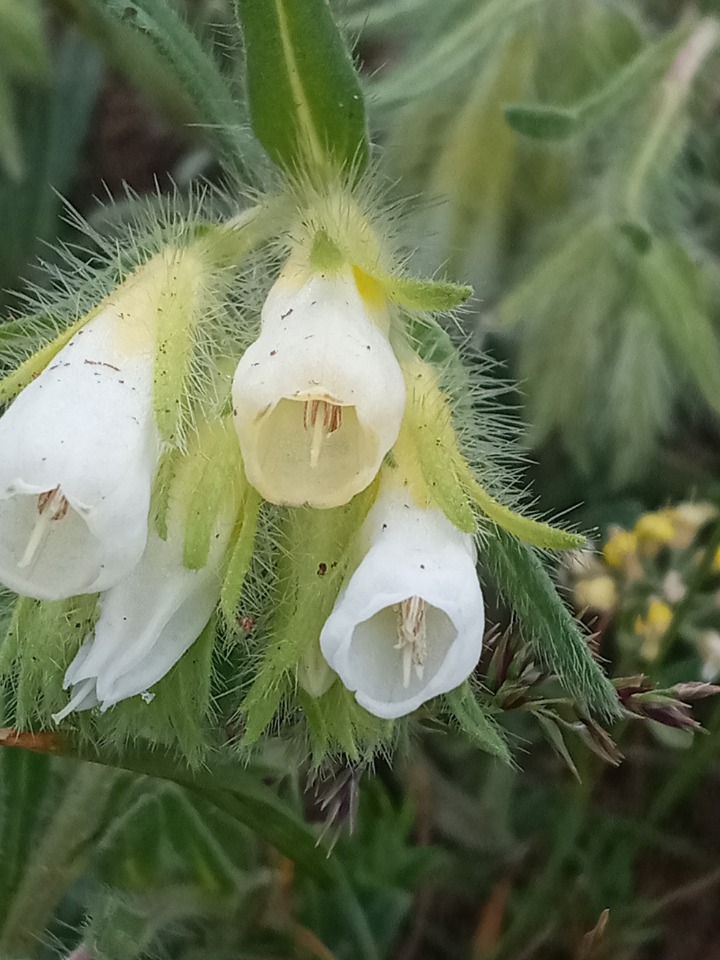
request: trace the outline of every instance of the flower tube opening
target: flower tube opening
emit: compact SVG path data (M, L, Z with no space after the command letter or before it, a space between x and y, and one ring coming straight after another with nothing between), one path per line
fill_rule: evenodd
M363 694L373 701L394 701L420 696L426 685L425 675L434 676L440 669L458 635L457 629L445 612L416 595L384 607L368 619L359 623L353 631L348 659L348 669L363 671Z
M404 377L384 330L390 318L386 308L369 305L361 295L350 268L331 275L304 272L295 266L287 268L272 288L263 308L261 334L241 358L233 382L233 411L248 480L266 499L277 504L328 508L344 504L373 481L385 455L397 438L405 403Z
M293 478L292 500L299 505L306 502L323 506L323 490L332 498L337 489L349 482L358 490L366 486L374 479L377 456L377 442L373 433L365 429L354 406L337 403L325 397L314 397L309 399L282 398L272 411L266 414L257 438L257 464L262 477L263 494L268 499L281 502L287 498L287 477L290 472ZM251 482L255 474L251 466L248 471Z

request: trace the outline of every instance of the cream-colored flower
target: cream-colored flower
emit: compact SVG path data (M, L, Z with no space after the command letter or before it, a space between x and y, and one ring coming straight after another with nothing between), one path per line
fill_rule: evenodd
M405 388L401 369L387 338L388 314L384 301L375 302L362 294L351 266L331 274L312 272L291 260L272 289L263 307L261 335L240 360L233 384L234 417L248 479L267 500L280 504L326 508L344 504L373 481L385 455L397 439L405 403Z

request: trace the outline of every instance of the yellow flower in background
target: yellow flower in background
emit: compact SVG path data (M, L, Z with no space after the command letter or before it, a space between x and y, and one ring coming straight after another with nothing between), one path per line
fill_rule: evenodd
M627 559L636 555L638 548L638 535L634 532L630 532L621 528L613 528L610 536L603 548L603 558L606 564L613 569L622 569L625 565Z
M665 602L655 597L650 600L645 617L637 617L634 624L634 633L643 640L640 650L640 654L644 660L651 662L657 658L660 650L660 641L671 623L673 614L672 608Z
M635 526L634 532L644 553L652 555L658 552L660 548L671 543L673 539L675 531L671 510L662 510L651 513L647 513L640 517Z
M720 547L718 547L715 553L712 568L712 572L716 573L720 572Z
M604 613L609 613L615 610L617 603L617 592L614 579L608 575L603 575L579 580L575 587L575 599L576 605L580 610L587 609Z

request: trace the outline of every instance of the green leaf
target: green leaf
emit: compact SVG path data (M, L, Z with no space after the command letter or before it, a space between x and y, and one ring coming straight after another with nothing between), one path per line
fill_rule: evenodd
M616 691L594 659L585 636L558 594L546 570L533 550L502 529L495 536L490 538L483 549L482 563L515 615L521 631L542 666L556 674L562 684L582 708L608 719L620 714Z
M0 166L3 172L10 180L19 181L23 175L23 165L21 144L15 116L13 98L8 78L0 71Z
M697 267L681 246L657 240L640 264L640 279L663 334L670 355L676 359L687 377L695 386L711 409L720 414L720 340L705 308L700 287Z
M47 791L50 769L50 760L48 756L21 751L5 750L0 756L0 850L2 857L2 869L0 873L0 929L3 924L10 903L33 847L37 822Z
M201 123L207 137L213 141L221 159L231 168L245 172L250 151L256 155L257 151L245 129L246 117L214 60L203 48L191 30L166 0L72 0L80 7L88 7L93 18L101 27L109 20L138 32L150 41L185 93Z
M236 8L245 43L248 91L254 132L276 164L293 174L299 171L329 173L338 167L362 170L368 159L368 138L362 91L353 64L341 35L333 20L327 0L236 0Z
M580 111L557 106L537 104L539 105L514 105L506 107L504 111L505 117L508 123L514 130L522 135L533 139L554 141L568 138L579 129L582 116Z
M625 65L602 87L594 93L570 107L551 104L512 104L505 108L505 117L510 126L522 135L535 139L552 141L565 139L603 121L652 89L658 79L669 66L688 35L687 27L683 26L672 32L662 35L658 40L642 49L635 58Z
M9 76L26 78L30 80L47 79L49 75L49 61L43 27L43 20L40 7L36 0L0 0L0 33L2 49L2 68Z
M457 308L472 295L473 290L471 286L442 281L394 276L375 276L376 280L381 284L387 296L392 302L408 309L416 310L445 312Z
M462 730L483 750L509 765L514 766L512 755L504 734L493 718L485 711L475 695L468 681L443 697L451 713Z

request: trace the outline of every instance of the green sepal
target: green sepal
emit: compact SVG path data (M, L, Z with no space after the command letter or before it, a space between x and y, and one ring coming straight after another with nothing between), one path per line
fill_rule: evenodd
M221 592L220 607L225 622L230 625L234 623L244 584L252 562L260 507L263 500L254 488L249 487L245 496L233 535L224 579Z
M124 750L127 745L142 739L153 745L154 750L163 745L182 757L190 766L197 766L202 762L210 744L210 731L212 660L216 631L214 616L199 636L168 673L152 687L152 698L148 703L136 696L119 702L110 710L96 717L97 741L106 745L108 749Z
M370 714L357 703L353 693L347 690L341 682L335 682L320 698L313 698L302 690L298 690L298 698L306 717L312 765L319 768L325 760L340 754L355 762L371 758L394 737L395 725L392 721L382 720Z
M246 487L237 437L230 417L211 423L203 424L194 447L179 465L176 485L171 493L184 507L184 541L183 564L189 569L202 569L207 563L213 537L217 536L220 517L227 514L228 522L232 523Z
M479 748L510 766L515 765L505 734L490 714L485 710L473 691L470 683L467 681L455 689L444 695L444 700L448 709L460 728Z
M90 321L99 311L100 307L79 319L65 329L31 356L24 361L13 371L0 380L0 404L5 403L13 398L44 370L61 350L66 346L78 330Z
M156 328L156 340L153 376L153 404L156 423L161 440L171 446L182 445L182 420L185 413L187 390L195 349L195 328L202 315L210 306L210 265L206 263L198 245L197 249L168 250L162 255L167 265L167 273L152 305Z
M547 670L556 674L561 683L581 708L609 719L620 715L619 702L614 688L593 657L586 637L557 592L551 579L536 553L505 530L497 529L495 536L490 537L484 545L482 567L489 575L513 611L521 632L541 665Z
M8 629L0 650L0 676L11 678L14 695L11 712L13 723L21 729L29 728L38 723L44 726L50 725L52 714L62 709L67 703L67 694L62 687L65 671L88 635L92 633L97 617L97 595L86 595L58 601L40 601L20 596L16 602Z
M183 458L182 452L176 448L172 448L162 453L153 483L150 512L151 521L159 537L163 540L168 540L168 513L171 490Z
M292 174L303 172L324 175L340 168L362 171L368 159L368 138L362 90L350 56L333 18L327 0L236 0L236 8L245 44L248 95L254 132L276 164Z
M252 686L240 709L246 719L244 744L255 743L273 720L285 698L295 687L297 666L310 644L316 643L324 624L332 610L350 561L353 540L369 509L374 493L374 485L344 506L328 510L294 509L288 511L284 528L278 598L275 606L271 637Z
M473 294L473 288L468 285L463 285L450 282L389 275L374 275L374 279L379 282L389 300L397 305L407 309L434 312L447 312L460 306Z
M347 257L328 235L325 230L318 230L313 239L312 247L310 255L310 262L313 269L319 272L332 272L342 268L347 261Z
M515 537L538 548L550 550L564 550L577 548L584 545L586 537L556 528L544 522L536 520L515 512L491 496L473 476L469 466L465 464L463 482L468 494L479 508L489 519Z

